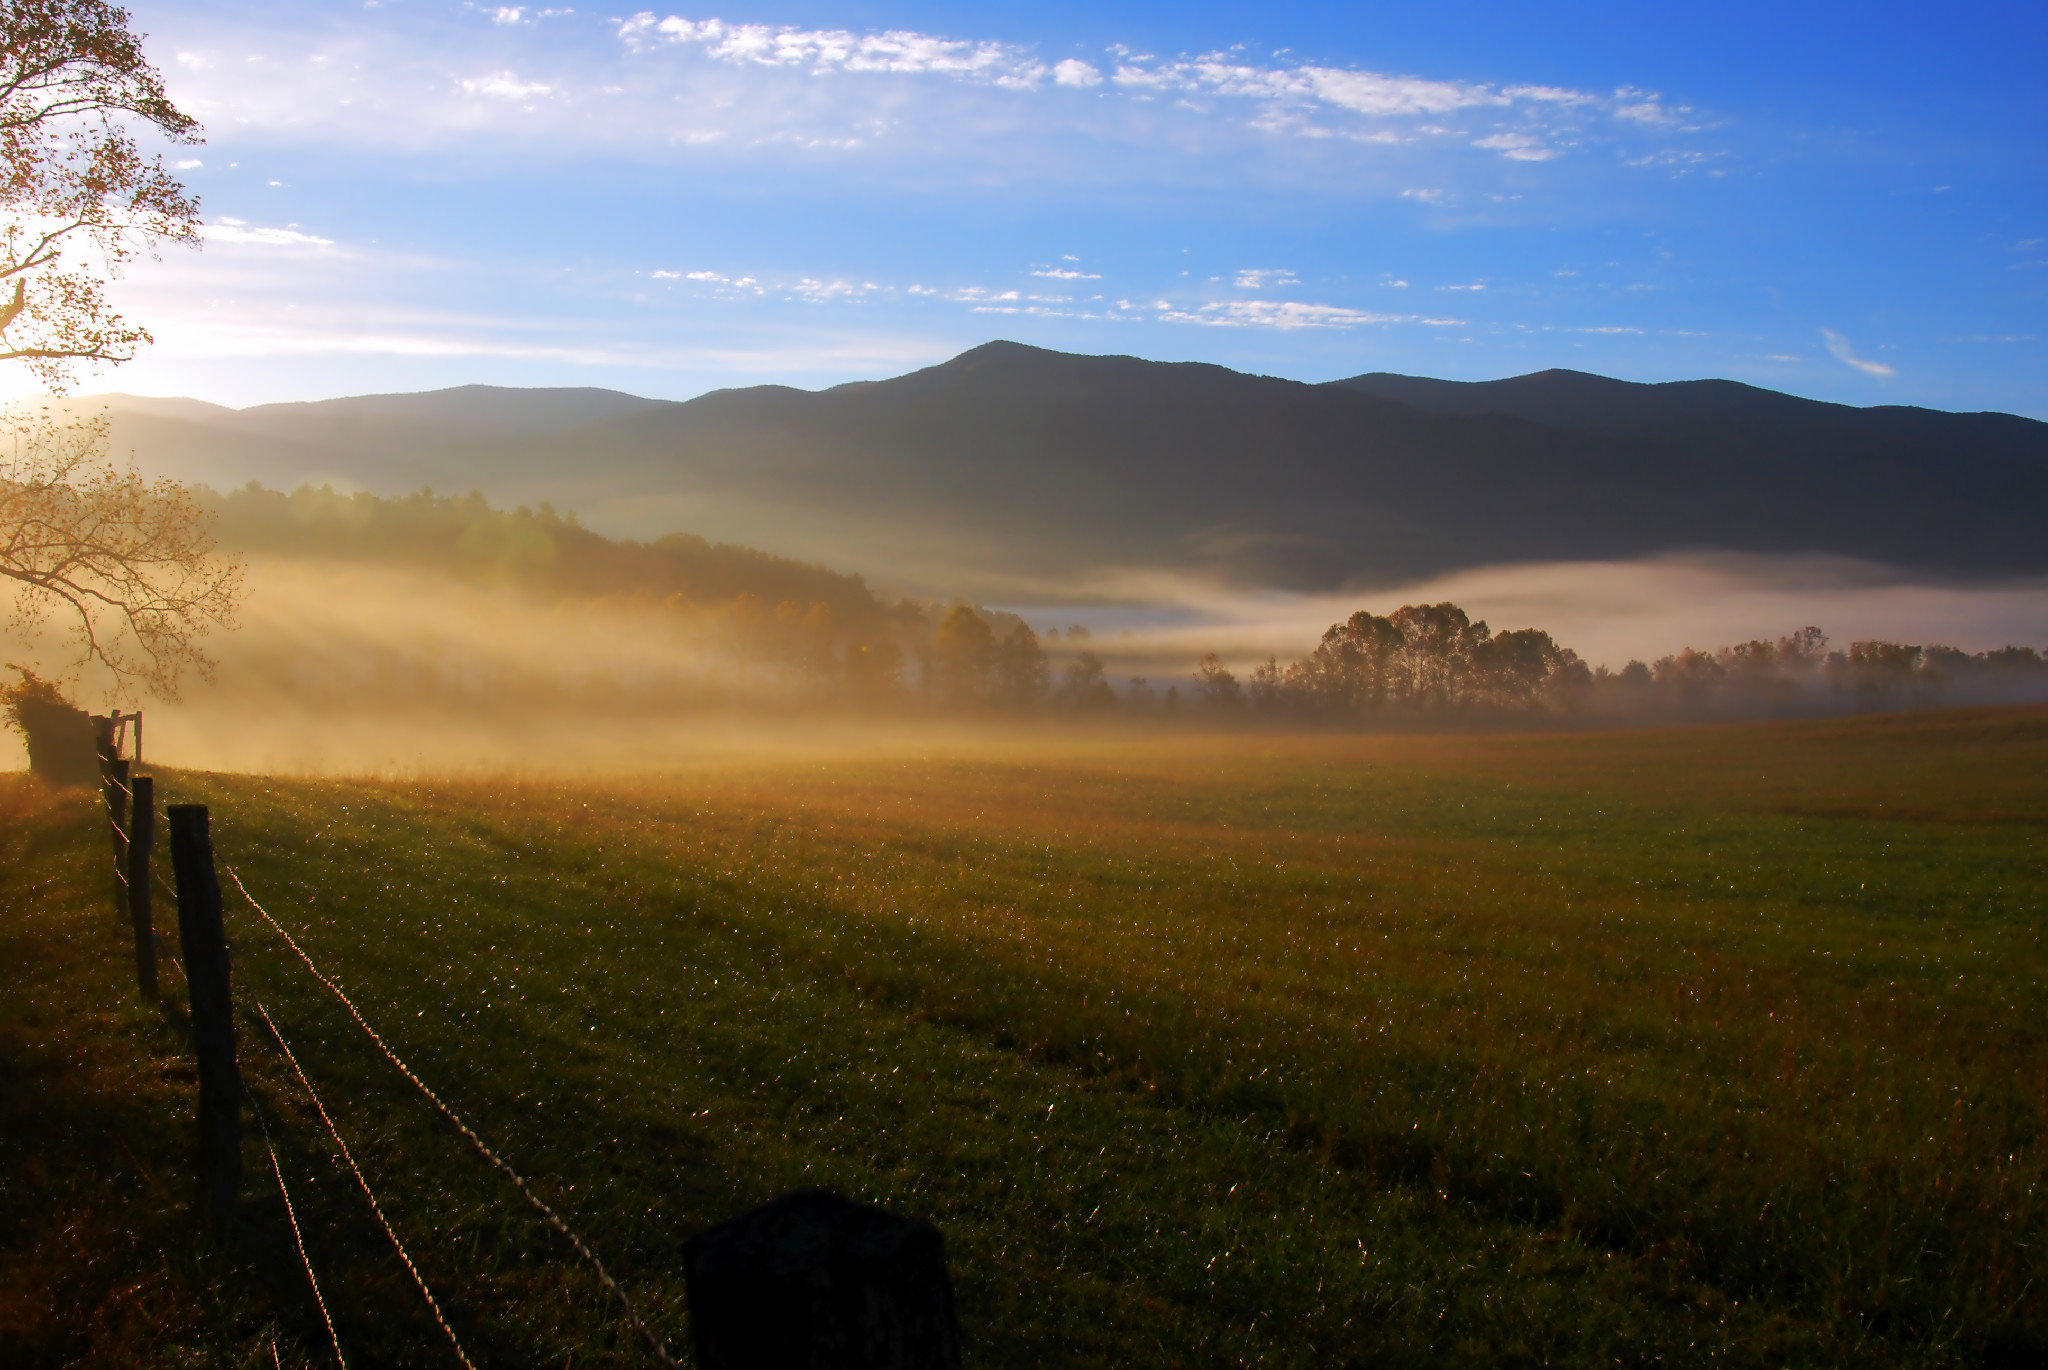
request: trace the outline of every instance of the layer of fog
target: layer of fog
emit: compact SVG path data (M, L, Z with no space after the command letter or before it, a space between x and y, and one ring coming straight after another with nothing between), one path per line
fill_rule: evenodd
M922 747L963 726L956 720L921 717L913 690L891 711L865 715L780 662L752 659L720 631L717 611L681 611L649 602L540 599L424 571L262 559L252 564L240 628L209 640L219 665L212 681L190 681L179 701L147 701L147 757L161 764L242 771L403 773L470 769L653 768L781 748L867 746L883 735ZM1362 607L1382 614L1404 603L1454 600L1498 629L1541 626L1594 664L1615 668L1692 646L1707 649L1820 624L1839 645L1868 637L1977 649L2048 644L2048 584L1938 585L1905 582L1869 567L1822 559L1673 557L1638 563L1497 567L1368 594L1309 596L1233 591L1166 574L1131 573L1076 587L1093 605L1014 606L1042 635L1054 674L1084 650L1101 656L1119 688L1130 675L1148 676L1154 693L1187 676L1209 650L1241 668L1274 656L1284 664L1310 651L1326 627ZM55 667L66 643L49 633L39 641L8 640L0 660ZM0 768L26 764L18 738L0 732ZM80 698L97 710L107 701L86 678Z
M1690 554L1640 560L1485 567L1391 588L1321 595L1235 589L1168 573L1141 570L1103 576L1075 588L1076 604L1007 604L1040 631L1079 624L1091 634L1086 644L1118 670L1182 672L1205 652L1214 651L1238 668L1276 657L1283 664L1311 650L1325 629L1361 608L1383 615L1404 604L1455 602L1496 631L1540 627L1593 665L1617 670L1633 659L1649 662L1689 647L1705 650L1818 625L1839 645L1870 638L1981 651L2013 644L2048 649L2048 581L1943 584L1909 580L1882 567L1835 557Z

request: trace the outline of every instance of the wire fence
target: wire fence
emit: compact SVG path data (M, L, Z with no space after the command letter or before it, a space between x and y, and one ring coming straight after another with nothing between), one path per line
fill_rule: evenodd
M288 930L252 895L233 864L220 864L248 906L277 934L310 975L338 1000L375 1048L491 1166L503 1175L591 1269L655 1359L670 1370L682 1370L663 1340L645 1322L622 1287L589 1245L534 1189L528 1180L486 1143L468 1123L393 1050L337 982L325 973ZM295 1052L260 999L251 992L249 998L273 1041L309 1098L338 1154L353 1176L379 1226L390 1241L464 1370L477 1370L418 1267L386 1215L380 1201ZM348 1367L340 1336L320 1286L264 1110L244 1081L240 1089L258 1118L294 1240L338 1365ZM109 817L115 843L112 866L125 894L130 891L130 876L124 866L133 825L133 789L110 770L107 774ZM151 883L176 901L181 898L178 889L153 870ZM125 828L114 808L112 789L126 796L129 821ZM168 955L184 979L189 978L179 957ZM168 954L168 947L150 930L158 952Z

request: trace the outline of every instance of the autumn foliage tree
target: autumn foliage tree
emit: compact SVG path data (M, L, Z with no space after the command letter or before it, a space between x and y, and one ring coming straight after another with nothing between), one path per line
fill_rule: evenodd
M53 393L66 389L80 363L120 363L151 337L107 307L105 285L127 262L165 242L197 244L200 227L196 203L160 160L140 148L131 129L139 126L175 144L197 141L197 124L173 104L122 10L101 0L0 0L0 361L20 362ZM168 480L149 481L109 459L106 421L16 410L0 432L0 578L12 583L13 628L27 637L55 614L76 646L72 668L101 667L116 697L141 691L172 695L187 669L208 667L197 641L212 627L230 621L242 580L238 563L215 556L209 516L185 488Z
M136 124L174 143L197 142L198 125L168 99L160 74L145 58L124 11L101 0L0 0L0 208L0 360L21 361L53 393L66 389L79 362L124 362L152 338L146 329L115 314L105 302L105 284L139 253L152 252L162 243L197 244L201 226L196 202L156 156L144 152L129 129Z

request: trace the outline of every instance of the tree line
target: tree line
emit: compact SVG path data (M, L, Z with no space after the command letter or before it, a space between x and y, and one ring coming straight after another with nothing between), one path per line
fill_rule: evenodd
M1820 628L1609 668L1592 666L1539 627L1497 632L1453 602L1410 604L1382 616L1362 609L1328 628L1310 652L1288 664L1276 658L1239 670L1213 654L1157 679L1112 674L1113 649L1102 652L1082 628L1042 635L1014 613L970 604L884 598L855 574L679 533L645 542L607 538L547 505L500 510L479 494L381 496L306 486L285 494L253 483L224 495L200 492L224 546L237 552L414 566L548 597L597 598L649 610L649 631L679 634L730 661L743 696L748 681L772 686L777 697L852 708L1019 715L1052 713L1333 726L1648 720L1755 716L2048 697L2048 667L2035 649L2017 646L1972 655L1949 647L1860 640L1833 650Z
M1647 663L1633 659L1619 670L1592 666L1538 628L1495 633L1454 603L1404 606L1383 617L1363 610L1330 627L1312 653L1285 667L1271 658L1241 680L1212 654L1197 664L1194 697L1210 710L1329 721L1641 720L1771 716L2048 699L2048 661L2032 647L2014 645L1973 653L1946 646L1863 639L1833 650L1823 629L1811 626L1777 639L1755 639L1710 651L1688 648Z

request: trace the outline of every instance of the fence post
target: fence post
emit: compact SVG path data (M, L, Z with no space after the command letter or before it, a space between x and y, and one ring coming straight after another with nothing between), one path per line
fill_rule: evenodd
M156 999L158 991L150 861L155 825L152 776L142 775L131 779L127 889L129 912L134 934L138 984L145 998Z
M172 804L166 811L178 895L179 935L188 985L200 1088L198 1166L201 1198L216 1226L231 1218L239 1186L241 1157L241 1082L236 1062L230 991L230 969L206 806Z
M826 1189L797 1191L699 1234L684 1245L685 1277L699 1366L709 1370L959 1370L958 1328L941 1236L933 1225L857 1203Z

